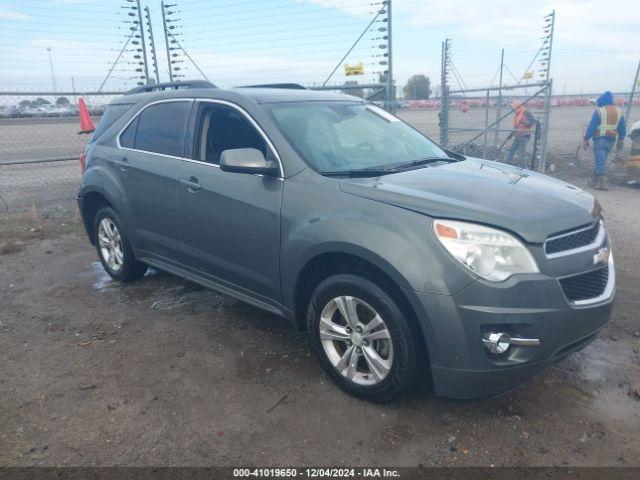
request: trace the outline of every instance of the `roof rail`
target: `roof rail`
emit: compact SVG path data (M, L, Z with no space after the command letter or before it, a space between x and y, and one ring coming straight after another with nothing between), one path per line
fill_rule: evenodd
M271 84L266 84L248 85L238 87L240 88L265 88L284 89L303 90L307 90L307 88L300 84L294 83L275 83Z
M157 91L173 90L199 88L217 88L214 84L204 80L191 80L189 81L184 81L148 84L136 87L126 92L125 95L127 95Z

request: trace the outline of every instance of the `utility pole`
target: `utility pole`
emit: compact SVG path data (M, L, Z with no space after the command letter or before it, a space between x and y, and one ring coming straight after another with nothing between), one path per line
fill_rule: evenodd
M52 58L51 48L47 47L48 54L49 60L51 77L53 90L55 93L57 90L57 85L54 70Z
M149 76L147 56L146 47L145 41L144 28L142 20L142 13L141 9L140 0L136 0L138 20L140 28L140 33L141 47L143 56L144 70L145 80L145 84L149 84Z
M169 44L169 38L167 22L165 9L168 7L164 5L164 0L162 0L161 3L162 16L164 35L166 50L167 61L168 67L168 71L169 81L173 83L173 78L171 58L171 52Z
M499 76L499 84L497 101L496 106L496 119L497 123L495 128L494 141L495 144L498 145L501 125L501 118L502 96L503 73L504 63L504 48L501 51L501 58Z
M76 91L75 86L75 82L74 77L71 77L71 81L73 96L73 103L74 105L77 104L77 98L75 94Z
M393 65L392 61L393 57L392 50L392 0L387 0L386 4L387 16L387 46L388 60L386 82L388 111L392 113L395 111L395 95L393 79Z
M160 83L159 78L159 71L158 66L155 46L153 33L152 26L150 11L148 6L145 6L145 11L148 29L150 46L151 50L156 83Z
M637 85L638 85L640 72L640 62L639 60L631 92L628 103L626 108L626 112L625 119L628 125L630 126L630 117L631 109Z
M546 59L546 70L545 74L546 92L543 117L543 124L544 128L541 149L540 170L543 174L546 170L547 152L548 142L551 100L552 92L552 81L550 77L551 62L553 42L555 22L555 9L550 14L545 17L546 27L549 27L548 43Z

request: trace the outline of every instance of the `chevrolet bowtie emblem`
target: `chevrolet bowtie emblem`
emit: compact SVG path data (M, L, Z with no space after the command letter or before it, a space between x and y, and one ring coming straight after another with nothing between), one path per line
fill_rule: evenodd
M600 248L598 252L594 255L594 259L593 260L595 265L602 264L607 264L609 259L610 251L610 250L607 246L603 246L605 247Z

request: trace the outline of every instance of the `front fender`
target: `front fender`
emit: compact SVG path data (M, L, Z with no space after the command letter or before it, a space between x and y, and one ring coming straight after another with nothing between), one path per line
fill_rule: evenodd
M287 307L295 305L295 286L301 271L309 261L321 254L330 253L352 254L368 261L386 273L403 290L436 294L451 295L461 290L475 279L458 265L454 259L444 251L431 230L431 219L423 214L344 193L338 187L338 182L319 176L312 172L304 172L287 181L284 191L282 213L282 246L281 265L283 298ZM308 187L310 182L314 183L313 188Z

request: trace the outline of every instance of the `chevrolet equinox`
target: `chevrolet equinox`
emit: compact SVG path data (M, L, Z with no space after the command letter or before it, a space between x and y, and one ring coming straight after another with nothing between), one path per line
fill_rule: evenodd
M112 278L124 282L143 277L149 265L217 290L287 319L306 331L323 368L339 387L358 397L377 402L390 401L422 381L438 395L461 399L491 396L516 387L549 365L586 346L609 319L615 288L614 264L600 206L591 194L575 186L532 171L449 152L377 105L343 94L312 91L293 85L260 86L223 90L201 81L138 87L109 105L82 157L83 179L77 199L86 230L103 266Z

